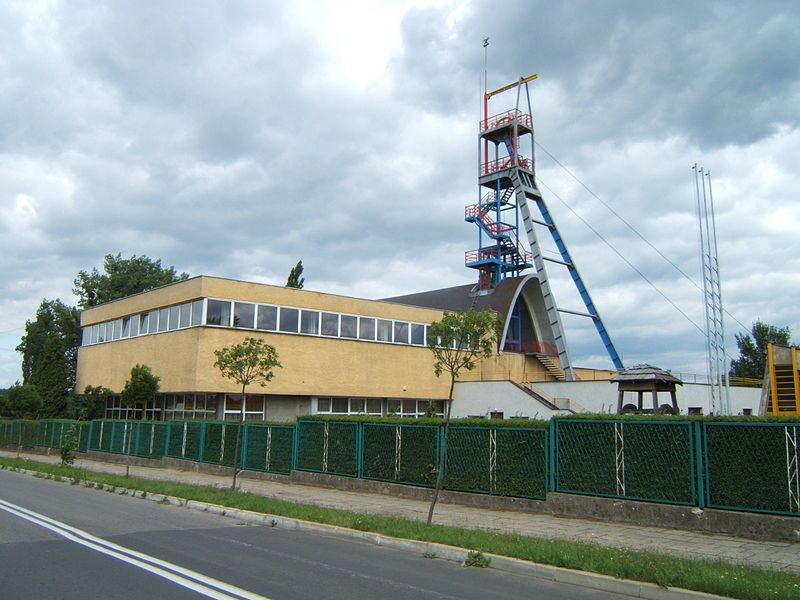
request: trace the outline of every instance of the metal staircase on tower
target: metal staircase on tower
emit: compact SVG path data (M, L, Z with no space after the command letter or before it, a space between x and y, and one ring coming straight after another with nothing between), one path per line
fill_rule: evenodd
M537 273L549 322L553 331L560 367L548 355L537 356L547 369L559 379L575 380L574 372L563 330L560 314L565 313L587 317L592 320L615 368L622 369L623 365L561 234L536 183L534 156L534 133L528 83L539 76L533 75L493 91L484 93L484 111L479 130L480 162L478 183L481 191L479 203L465 207L465 220L477 224L479 236L479 247L465 254L465 265L479 270L479 290L489 290L495 287L509 274L515 275L527 268L534 267ZM546 261L567 269L586 308L585 312L557 308L545 265ZM489 117L489 99L509 90L516 90L516 107ZM537 234L537 226L550 232L561 259L544 257ZM520 226L520 217L531 251L524 250L517 233ZM521 93L524 88L527 101L527 113L520 110ZM522 148L529 149L530 158L523 155ZM531 204L535 207L537 214L532 216Z

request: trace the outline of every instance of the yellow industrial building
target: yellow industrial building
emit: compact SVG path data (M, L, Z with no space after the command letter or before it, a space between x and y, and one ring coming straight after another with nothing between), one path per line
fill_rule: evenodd
M251 387L246 400L246 419L284 421L306 414L393 414L416 417L427 412L431 401L437 413L442 413L450 382L434 375L432 354L426 347L427 327L446 311L492 308L505 319L504 341L496 356L482 361L464 381L555 381L563 377L536 275L508 277L490 294L477 293L472 284L384 300L372 300L207 276L199 276L82 311L82 343L79 350L76 390L83 390L87 385L107 387L116 393L107 401L107 418L239 418L241 395L236 384L223 378L214 365L214 350L241 342L247 336L262 338L276 348L282 367L266 388ZM123 407L119 395L135 364L147 364L160 379L160 394L145 407Z

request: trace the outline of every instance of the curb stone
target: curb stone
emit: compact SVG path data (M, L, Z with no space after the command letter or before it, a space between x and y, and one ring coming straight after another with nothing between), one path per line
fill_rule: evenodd
M226 517L249 523L324 534L358 540L390 548L422 554L433 553L438 558L463 564L470 551L462 548L431 542L404 539L293 518L226 507L219 505L130 489L120 488L87 480L79 480L78 483L86 487L152 501L161 504L167 504ZM665 588L652 583L621 579L605 575L546 565L488 553L483 554L492 560L488 568L560 583L565 583L587 588L648 600L726 600L726 597L679 588ZM14 471L31 476L41 476L40 472L23 469L14 469ZM57 481L70 483L69 479L45 477Z

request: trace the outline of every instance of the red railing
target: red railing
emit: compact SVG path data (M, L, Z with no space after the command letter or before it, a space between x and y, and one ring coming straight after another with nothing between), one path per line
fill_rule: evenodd
M465 207L465 219L474 218L478 219L489 232L494 235L508 234L512 230L512 226L505 223L498 223L491 220L488 216L489 209L478 205L470 205Z
M523 169L530 171L532 170L532 161L528 158L520 156L510 156L508 157L504 157L488 162L482 163L480 169L480 175L483 176L491 174L496 172L506 170L518 166Z
M550 356L558 356L558 352L555 345L539 341L526 341L522 342L514 341L506 341L504 345L504 351L531 354L544 354Z
M515 119L521 124L529 128L531 127L531 116L516 109L514 109L495 115L485 120L480 120L480 131L483 132L508 124L512 124Z

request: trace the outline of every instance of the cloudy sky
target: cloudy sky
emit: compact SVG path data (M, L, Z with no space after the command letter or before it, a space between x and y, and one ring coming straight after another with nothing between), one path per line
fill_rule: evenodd
M378 298L465 283L475 278L463 265L463 252L476 246L476 229L463 221L463 206L476 200L477 139L484 37L489 37L489 87L496 87L533 72L541 76L531 87L537 133L538 174L552 211L625 362L648 361L683 372L704 372L703 339L699 331L585 225L586 220L697 324L703 321L701 293L601 204L598 196L695 281L700 274L691 164L698 162L712 171L724 300L729 313L747 326L756 318L800 330L800 6L795 1L725 2L499 2L215 1L120 2L23 0L0 4L0 283L0 387L20 378L16 345L42 297L72 301L72 282L78 270L100 266L105 253L146 254L182 271L282 284L296 259L304 260L307 289ZM566 320L568 339L577 365L608 366L591 324L577 318ZM577 310L581 303L562 272L551 273L560 306ZM740 327L729 317L729 338Z

